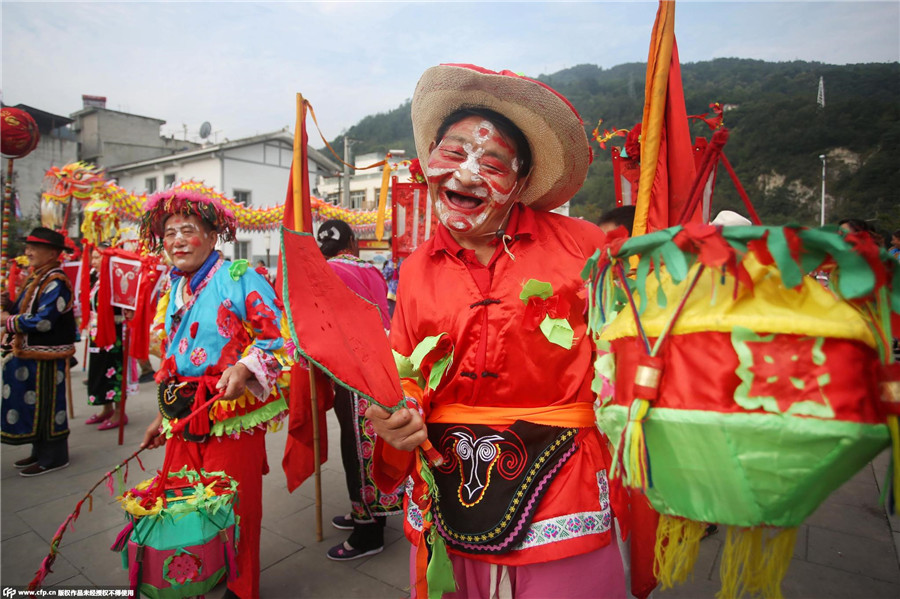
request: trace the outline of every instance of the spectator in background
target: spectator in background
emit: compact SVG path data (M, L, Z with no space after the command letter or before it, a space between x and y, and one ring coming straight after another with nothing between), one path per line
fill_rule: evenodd
M900 229L893 232L889 249L889 254L900 261Z
M635 214L635 206L630 205L628 206L621 206L605 212L597 221L597 225L604 233L608 233L621 226L625 227L630 237L632 233Z
M710 223L715 226L750 226L753 224L750 220L738 213L730 210L721 210Z
M874 231L870 224L864 220L853 218L847 218L849 219L844 219L839 222L839 229L847 233L853 233L866 232L872 234Z
M383 531L387 515L402 513L402 495L398 488L389 493L383 493L378 490L371 477L373 465L372 450L376 440L372 425L363 417L370 402L340 385L335 385L334 410L339 422L341 431L341 454L351 506L351 513L334 517L331 522L335 528L353 531L346 541L331 548L326 554L329 559L340 561L352 560L381 552L384 546ZM351 227L345 222L336 219L326 221L318 228L317 239L321 250L333 270L352 291L379 308L385 330L390 328L387 300L387 286L378 268L358 258L358 244Z
M60 254L67 250L63 235L45 227L37 227L25 239L25 252L32 270L15 302L0 310L0 326L4 334L2 353L3 369L2 430L0 442L12 445L32 444L31 455L14 463L24 477L37 476L67 467L69 463L68 442L69 429L66 409L70 359L75 353L75 334L74 295L71 283L61 268Z
M83 316L89 318L88 361L88 403L93 406L101 406L101 411L89 417L84 424L99 424L98 430L110 430L118 428L121 418L127 425L128 419L122 412L122 382L124 366L123 344L125 321L122 308L113 307L115 326L115 343L106 347L101 347L96 344L98 328L97 314L100 279L100 270L103 258L101 250L110 248L109 243L100 243L91 256L92 269L90 274L91 286L89 312Z
M254 270L268 280L269 276L268 268L263 260L258 260L256 266Z

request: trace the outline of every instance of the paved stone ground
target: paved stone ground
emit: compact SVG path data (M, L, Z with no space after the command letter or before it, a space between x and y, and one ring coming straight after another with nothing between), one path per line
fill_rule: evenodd
M329 414L329 460L323 467L323 542L316 542L313 480L289 495L280 464L285 441L285 430L267 436L270 472L264 479L264 513L261 538L262 596L267 599L318 598L400 598L408 596L408 543L403 537L400 517L389 518L384 553L350 562L332 562L324 556L328 548L344 540L348 533L331 528L330 518L349 509L339 455L337 421ZM49 540L82 495L109 469L135 451L156 410L153 384L146 383L126 407L131 422L125 427L125 445L118 446L116 431L99 431L83 422L94 411L86 403L80 365L73 373L76 417L70 421L70 468L27 480L19 476L12 463L28 454L28 447L1 446L0 466L0 587L25 587L47 553ZM877 501L888 458L884 453L840 489L801 527L792 563L782 587L786 599L900 598L900 564L896 547L900 547L900 519L889 519ZM66 533L52 573L44 587L125 588L128 579L118 556L108 549L126 521L119 507L102 485L95 493L92 513L85 508L73 528ZM719 587L719 564L724 532L704 540L691 583L653 595L657 598L713 598ZM162 465L162 450L142 454L147 474L133 461L128 481L134 484ZM207 596L219 599L224 591L222 584Z

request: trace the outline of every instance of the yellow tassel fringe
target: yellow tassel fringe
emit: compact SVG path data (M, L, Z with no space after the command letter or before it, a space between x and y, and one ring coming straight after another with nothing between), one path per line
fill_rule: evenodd
M898 424L898 418L895 414L887 417L887 424L890 432L893 463L891 479L888 483L893 486L893 496L895 502L900 503L900 424ZM900 508L894 508L899 514Z
M673 587L675 583L684 583L693 569L697 558L701 540L705 532L707 524L667 515L661 515L659 521L655 549L654 575L661 584L663 590Z
M629 420L625 434L625 458L626 464L624 482L627 487L646 490L648 486L648 470L649 470L646 446L643 428L643 423L647 416L650 406L650 402L643 399L635 399L630 409Z
M762 527L746 528L728 527L725 545L723 549L720 573L722 587L716 599L739 599L746 593L757 594L767 599L782 599L780 586L790 564L796 539L797 528L782 529Z

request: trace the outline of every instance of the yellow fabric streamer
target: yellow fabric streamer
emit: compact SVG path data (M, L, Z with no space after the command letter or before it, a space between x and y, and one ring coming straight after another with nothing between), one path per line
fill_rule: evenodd
M642 121L641 138L641 168L633 229L633 236L641 235L647 232L650 199L657 167L665 109L669 73L674 42L674 24L675 2L661 2L652 33L646 76L645 98Z
M663 590L687 581L688 576L693 570L698 555L700 544L707 527L706 523L697 522L669 515L661 515L659 521L655 549L654 575L661 584Z
M736 527L728 527L720 568L721 588L716 599L738 599L746 593L758 594L767 599L783 599L780 586L789 566L795 545L797 528L782 529L761 527L746 528Z
M386 208L387 198L390 182L391 170L391 166L387 159L384 162L381 186L380 190L375 234L378 241L384 240L384 228Z

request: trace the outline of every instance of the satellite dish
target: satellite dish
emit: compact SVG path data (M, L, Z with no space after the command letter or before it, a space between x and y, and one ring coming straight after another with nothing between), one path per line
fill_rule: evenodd
M200 138L204 139L208 138L211 133L211 125L207 120L201 124L199 132Z

